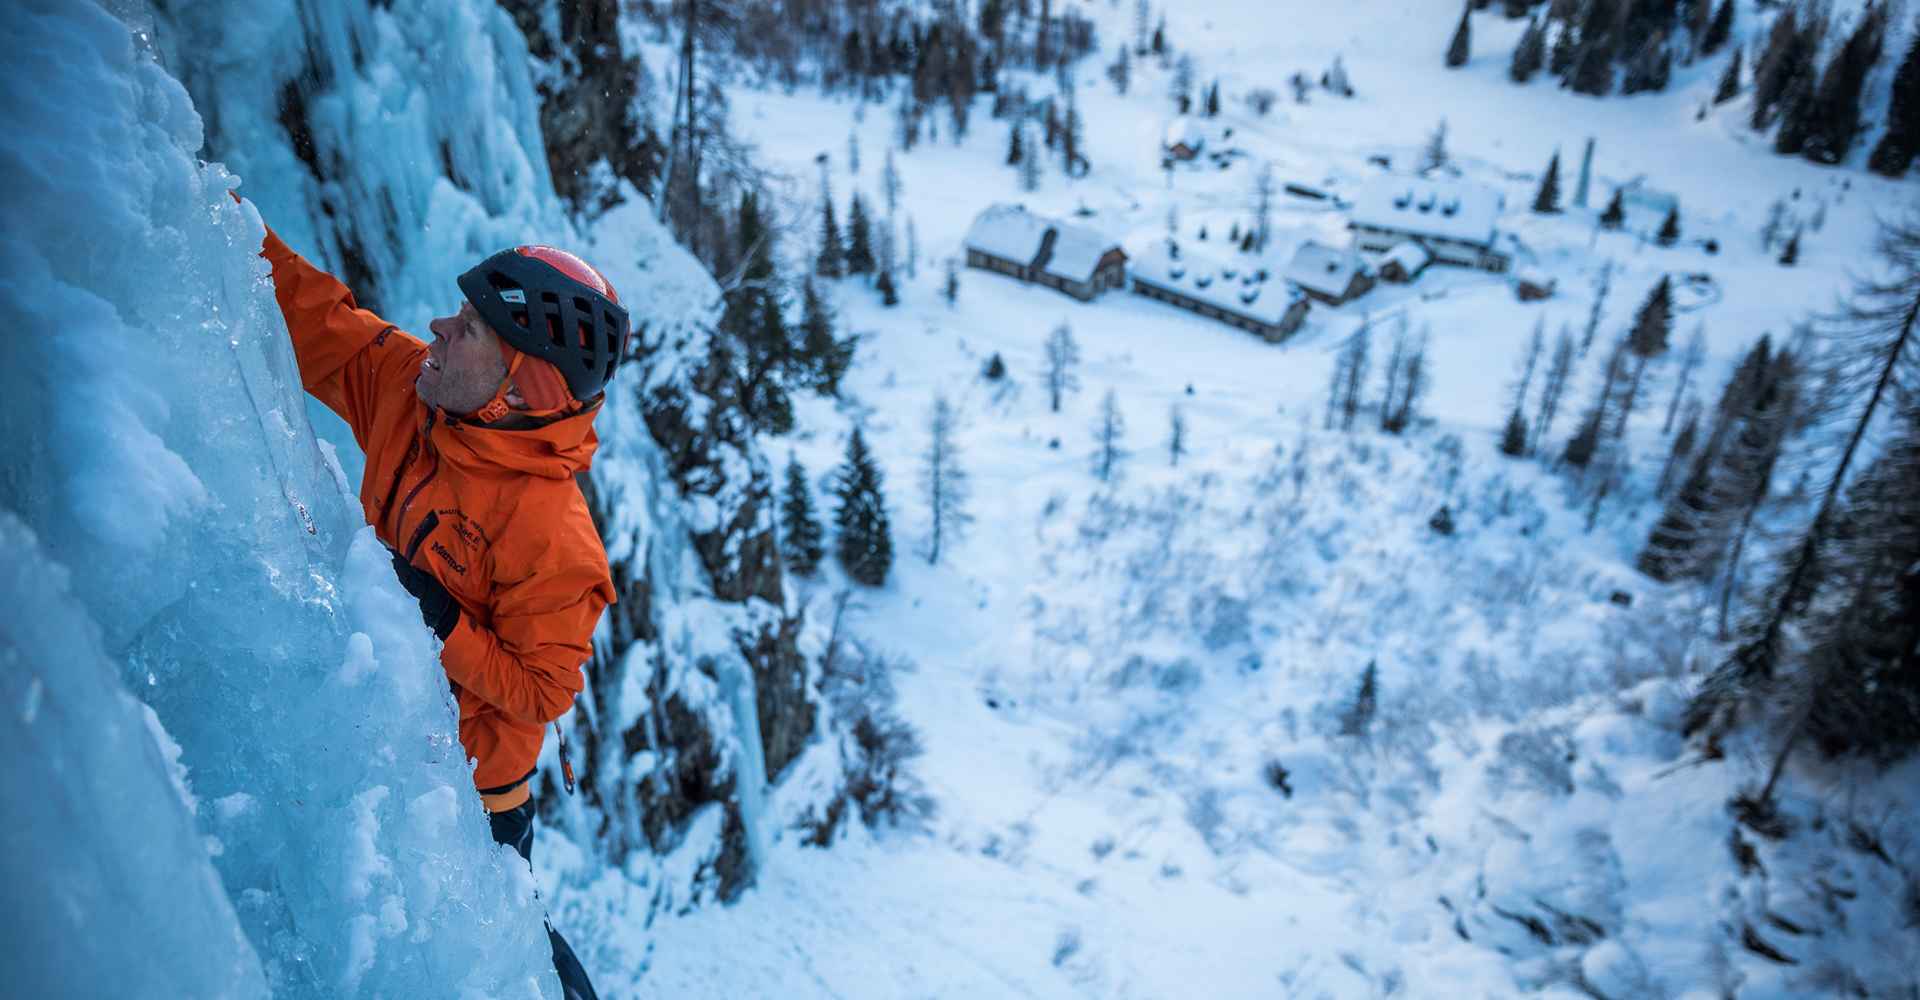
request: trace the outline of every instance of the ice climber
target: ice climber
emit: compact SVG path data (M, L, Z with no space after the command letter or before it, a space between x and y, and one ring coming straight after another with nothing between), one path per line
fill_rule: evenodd
M489 256L457 278L464 299L456 313L430 321L430 345L359 307L343 283L306 261L269 230L263 245L305 389L347 421L367 460L359 494L366 518L392 552L398 579L417 600L426 623L443 643L439 657L459 707L459 733L496 840L531 860L534 810L530 788L546 725L566 711L579 691L595 625L615 596L603 547L574 477L587 469L598 442L592 424L626 344L630 320L608 280L578 256L549 246L518 246ZM548 925L553 957L568 999L596 997L584 971L567 942Z

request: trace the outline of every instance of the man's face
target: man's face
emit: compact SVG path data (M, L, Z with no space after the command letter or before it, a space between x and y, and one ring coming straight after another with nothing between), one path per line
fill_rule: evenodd
M506 373L497 336L469 302L463 302L457 314L432 320L428 327L435 336L415 383L416 393L423 402L455 414L466 415L479 409L492 399Z

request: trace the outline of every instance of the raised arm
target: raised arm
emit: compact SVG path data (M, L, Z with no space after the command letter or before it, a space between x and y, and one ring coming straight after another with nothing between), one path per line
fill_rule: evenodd
M363 446L381 401L406 401L425 345L355 303L353 295L340 281L296 254L269 228L261 254L271 263L276 298L290 334L304 388L346 421Z

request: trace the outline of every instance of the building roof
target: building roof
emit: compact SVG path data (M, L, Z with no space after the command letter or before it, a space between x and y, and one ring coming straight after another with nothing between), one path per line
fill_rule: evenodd
M1050 253L1042 269L1047 273L1076 282L1085 282L1091 279L1101 260L1110 252L1120 249L1118 243L1099 232L1086 227L1065 223L1052 223L1053 237Z
M1367 265L1357 252L1349 248L1335 248L1308 239L1298 247L1284 274L1286 280L1308 290L1337 298L1345 295L1356 276L1365 273Z
M1184 115L1176 117L1169 122L1163 137L1163 144L1167 149L1178 145L1185 145L1191 149L1198 150L1204 143L1204 137L1200 128L1193 118Z
M966 248L1018 263L1023 266L1030 265L1040 252L1043 240L1052 223L1029 212L1023 206L1003 203L990 206L976 217L965 239Z
M1382 175L1373 179L1355 198L1350 218L1351 224L1407 233L1417 236L1455 240L1485 246L1493 245L1498 218L1504 208L1504 197L1498 190L1469 182L1447 179L1431 179L1398 175Z
M1376 266L1382 268L1389 263L1398 263L1408 275L1417 273L1431 263L1432 255L1425 246L1415 241L1409 240L1398 244L1377 259Z
M1183 249L1175 256L1169 239L1156 238L1130 263L1130 273L1135 280L1270 326L1279 326L1302 294L1275 276L1263 277L1260 268L1227 264Z

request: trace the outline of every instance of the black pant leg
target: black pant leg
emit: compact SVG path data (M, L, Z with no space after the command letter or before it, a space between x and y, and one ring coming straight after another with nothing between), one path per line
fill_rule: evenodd
M582 965L568 943L548 921L546 925L554 964L562 984L566 1000L597 1000L597 995ZM488 815L491 832L495 842L513 847L530 865L533 834L534 805L531 800L514 809Z

